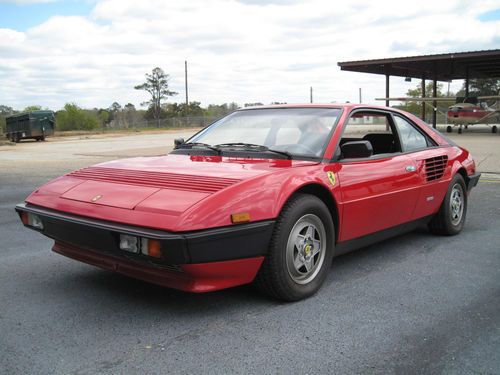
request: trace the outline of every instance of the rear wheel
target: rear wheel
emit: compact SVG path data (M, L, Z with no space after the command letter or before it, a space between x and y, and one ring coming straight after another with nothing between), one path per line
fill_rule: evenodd
M285 206L276 222L268 254L257 276L255 283L261 290L275 298L287 301L296 301L312 295L320 288L328 273L333 256L334 242L334 227L332 218L328 209L320 199L311 195L300 194L292 198Z
M460 174L456 174L450 184L447 193L439 211L429 223L428 227L432 233L444 235L454 235L459 233L463 228L466 216L467 204L466 186L463 178Z
M459 127L458 132L458 134L462 134L462 127Z
M497 126L495 125L493 126L492 127L492 133L497 133Z
M447 126L446 131L448 132L446 133L451 133L452 131L452 127L451 126Z

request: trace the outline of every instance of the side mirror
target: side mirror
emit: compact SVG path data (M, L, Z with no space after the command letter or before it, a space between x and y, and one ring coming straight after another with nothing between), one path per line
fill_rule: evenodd
M364 158L369 157L373 155L373 150L372 146L370 142L366 140L359 141L352 141L344 143L341 147L341 159L356 158Z
M176 138L174 141L174 147L175 149L179 147L181 145L185 143L185 142L184 138Z

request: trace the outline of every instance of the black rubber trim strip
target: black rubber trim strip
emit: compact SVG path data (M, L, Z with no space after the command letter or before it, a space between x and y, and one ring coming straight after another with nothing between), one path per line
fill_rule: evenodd
M42 218L44 229L40 230L27 226L55 240L65 242L83 249L103 252L109 255L122 256L131 259L146 259L164 264L202 263L238 259L266 255L275 221L269 220L235 225L230 227L222 227L195 231L175 233L111 222L68 214L32 205L18 204L15 208L19 215L23 212L28 212L36 214ZM140 254L127 253L119 249L119 234L127 234L160 241L164 256L160 261Z
M338 243L335 245L335 256L341 255L372 244L382 241L386 239L412 231L420 226L428 223L432 219L433 215L430 215L402 224L367 235Z

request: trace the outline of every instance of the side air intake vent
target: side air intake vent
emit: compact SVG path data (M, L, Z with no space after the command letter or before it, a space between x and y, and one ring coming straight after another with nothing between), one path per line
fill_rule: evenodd
M440 156L427 159L425 159L425 169L426 181L429 182L437 180L443 177L446 166L447 164L448 158L445 154L444 156Z

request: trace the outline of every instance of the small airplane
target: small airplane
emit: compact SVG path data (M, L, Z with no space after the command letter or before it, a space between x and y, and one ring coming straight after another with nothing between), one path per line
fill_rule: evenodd
M497 126L500 122L500 109L495 108L488 106L486 100L500 100L500 96L470 96L468 97L436 97L414 98L410 97L376 98L376 100L410 102L408 101L419 102L449 102L455 99L455 104L449 107L447 113L447 117L448 123L458 127L458 133L462 134L462 127L467 128L472 125L481 124L485 124L491 127L492 133L497 133ZM452 133L452 126L448 125L446 129L448 133ZM438 109L432 106L434 110Z

